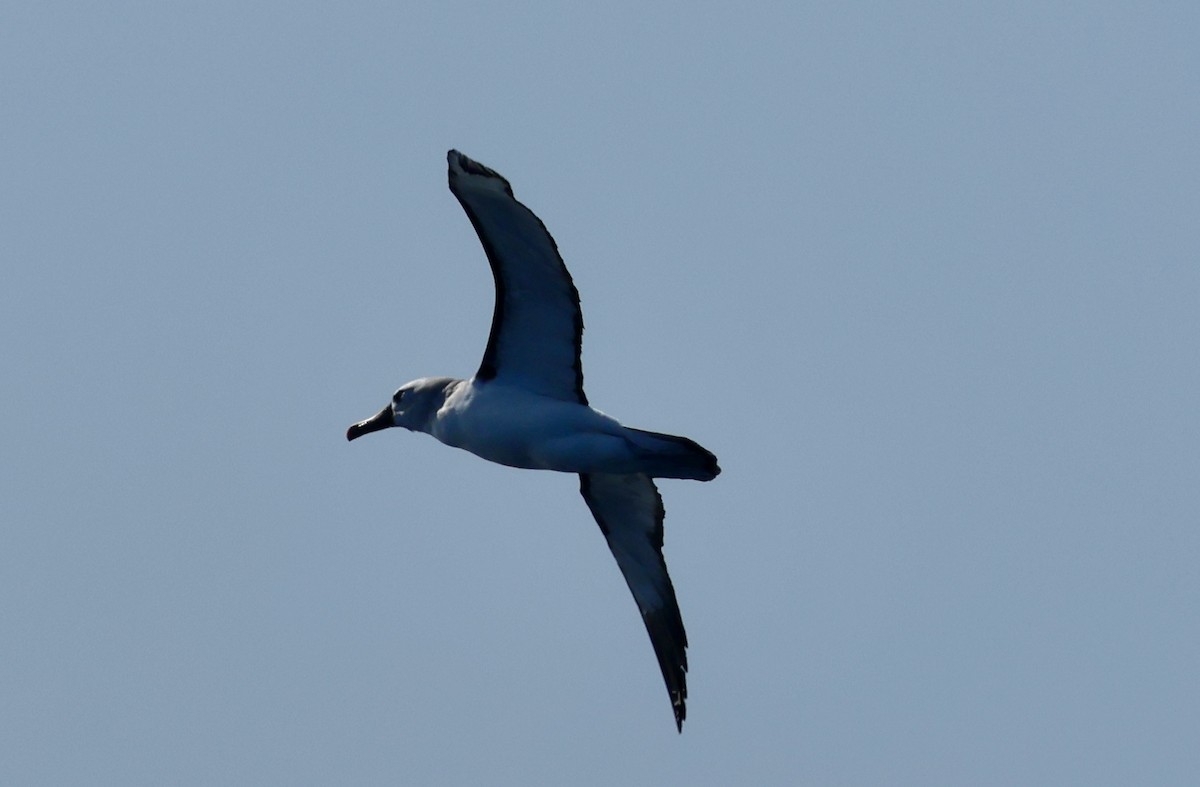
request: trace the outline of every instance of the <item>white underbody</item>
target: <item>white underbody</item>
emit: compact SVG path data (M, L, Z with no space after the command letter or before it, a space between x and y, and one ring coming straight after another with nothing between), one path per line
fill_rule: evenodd
M466 450L486 460L514 467L576 473L636 473L644 470L636 449L636 438L616 420L588 406L547 397L495 381L480 383L472 379L461 382L448 397L424 430L445 444Z

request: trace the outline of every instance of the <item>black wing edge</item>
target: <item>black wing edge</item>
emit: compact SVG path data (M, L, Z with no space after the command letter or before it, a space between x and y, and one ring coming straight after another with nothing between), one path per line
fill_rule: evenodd
M495 298L492 322L482 361L475 375L476 380L485 381L495 378L497 371L497 356L500 329L504 319L504 303L506 290L502 273L500 256L488 236L477 214L456 188L454 171L452 165L448 170L449 187L469 219L485 251L494 279ZM468 173L497 179L502 183L504 192L518 208L525 211L535 220L553 249L559 265L569 285L574 308L575 356L573 365L575 376L575 393L580 404L587 405L588 401L584 391L582 365L581 360L583 325L580 296L555 241L543 222L532 210L516 199L508 180L495 171L455 150L450 150L447 158L457 157L458 164Z
M644 610L626 572L626 565L618 558L617 562L637 603L656 656L672 706L678 732L682 733L682 724L686 717L686 704L687 694L686 675L688 668L686 652L688 642L675 592L662 554L665 511L661 497L652 479L648 479L656 495L655 530L649 535L648 542L657 556L664 587L665 606L656 610ZM580 491L616 557L618 552L613 546L608 527L605 523L592 496L590 475L580 473Z

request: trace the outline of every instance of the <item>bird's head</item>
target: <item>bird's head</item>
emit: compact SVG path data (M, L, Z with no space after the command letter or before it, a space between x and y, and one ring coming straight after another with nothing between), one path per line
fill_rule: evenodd
M407 383L396 391L388 405L375 415L349 427L346 438L351 441L368 433L392 427L402 427L413 431L428 432L434 417L457 380L438 376L438 378L424 378Z

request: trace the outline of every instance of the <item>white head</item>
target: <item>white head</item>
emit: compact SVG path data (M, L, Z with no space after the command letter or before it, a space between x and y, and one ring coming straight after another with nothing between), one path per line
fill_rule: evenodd
M395 392L390 403L374 416L351 426L347 432L347 440L353 440L371 432L393 427L402 427L413 431L428 432L431 422L457 380L445 377L424 378L407 383Z

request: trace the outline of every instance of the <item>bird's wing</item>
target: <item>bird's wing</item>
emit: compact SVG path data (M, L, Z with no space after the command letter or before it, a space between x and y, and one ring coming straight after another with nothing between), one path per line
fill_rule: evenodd
M477 233L487 255L495 281L495 304L491 329L484 356L475 377L479 381L499 380L554 399L586 404L580 356L583 324L578 293L553 239L540 219L514 197L510 184L501 175L452 149L448 154L449 187L462 206Z
M662 554L664 509L661 498L652 479L642 474L593 474L580 474L581 493L602 531L638 606L655 651L669 695L679 731L686 714L687 639L675 594Z

